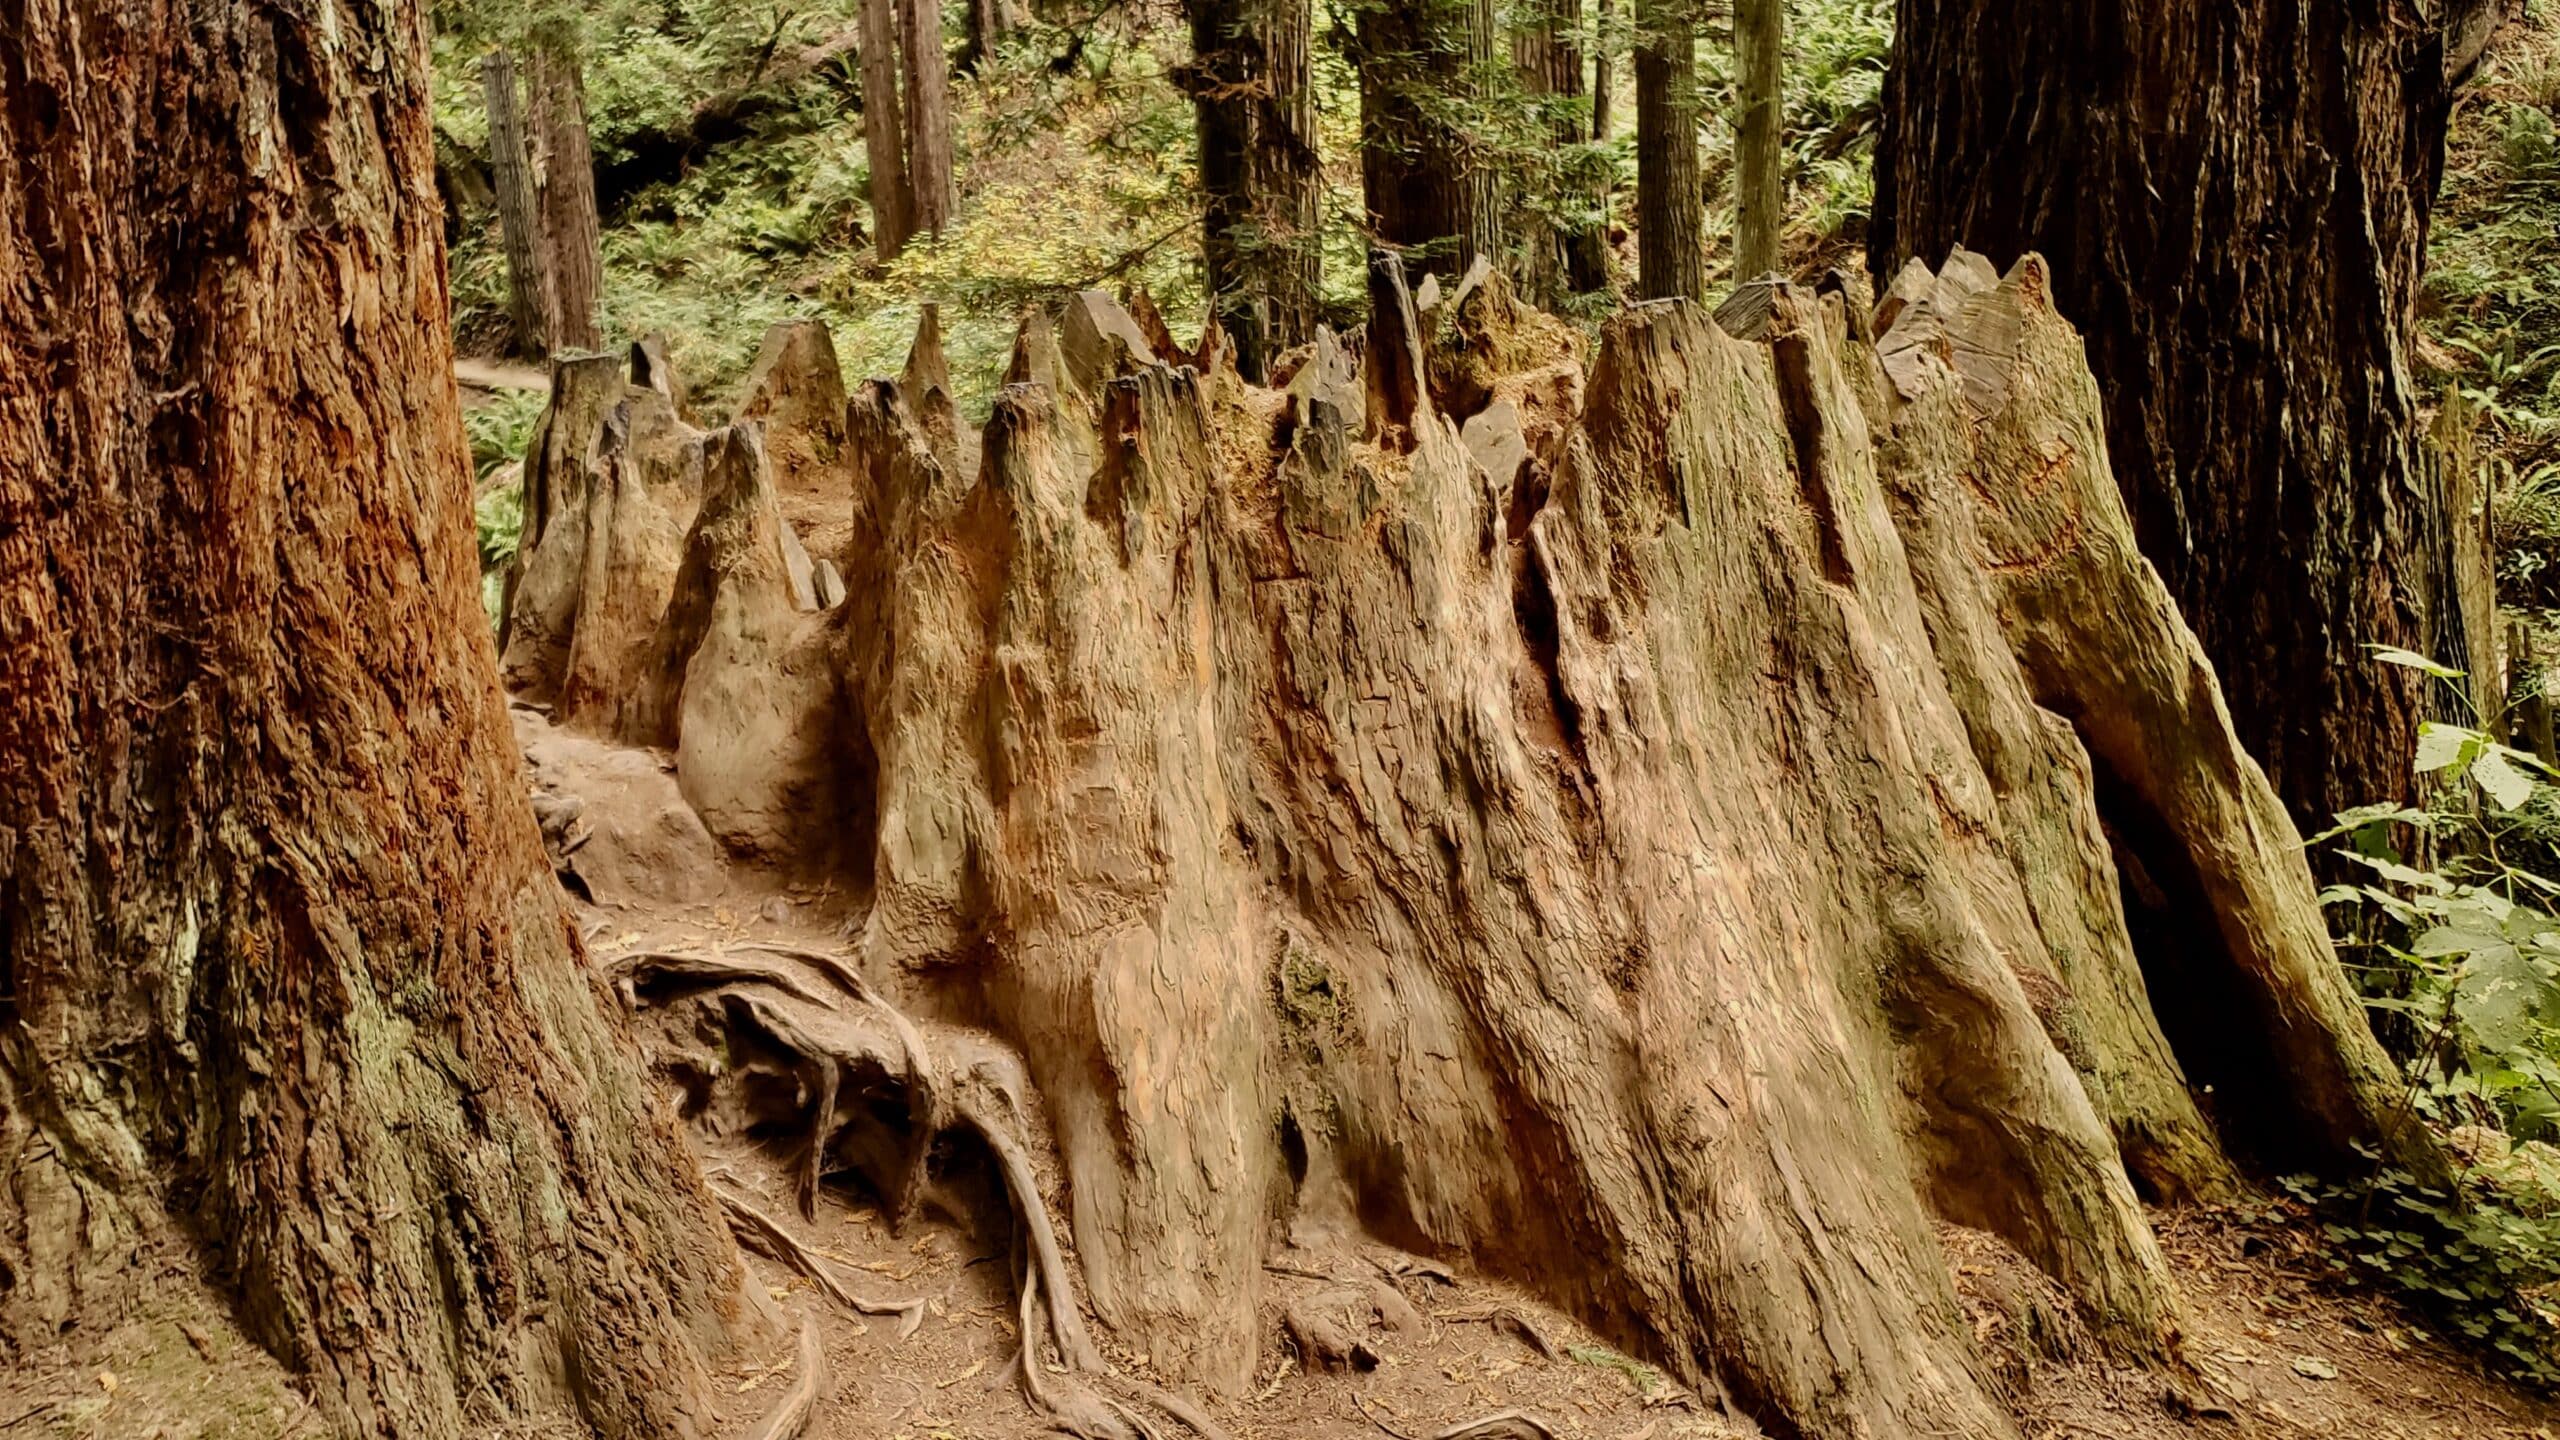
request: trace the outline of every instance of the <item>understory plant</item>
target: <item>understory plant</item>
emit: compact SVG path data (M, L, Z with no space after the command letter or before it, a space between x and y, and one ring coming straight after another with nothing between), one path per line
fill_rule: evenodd
M2560 941L2560 882L2551 877L2560 829L2560 777L2540 758L2499 741L2485 726L2422 723L2415 759L2422 804L2360 806L2310 842L2340 856L2357 875L2322 892L2344 960L2404 1074L2403 1106L2394 1123L2426 1125L2439 1136L2456 1169L2449 1184L2429 1183L2380 1161L2362 1179L2324 1183L2296 1176L2285 1187L2321 1215L2334 1267L2410 1297L2524 1378L2560 1384ZM2381 648L2378 660L2422 671L2469 704L2460 673L2408 651Z

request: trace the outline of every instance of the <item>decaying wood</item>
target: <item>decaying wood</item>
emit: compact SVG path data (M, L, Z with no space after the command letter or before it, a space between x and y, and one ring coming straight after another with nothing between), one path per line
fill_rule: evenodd
M919 1143L953 1129L980 1136L1024 1231L1024 1298L1085 1388L1110 1391L1079 1304L1185 1384L1249 1389L1267 1260L1298 1206L1509 1277L1777 1432L2009 1436L1955 1307L1935 1220L1994 1231L2056 1279L2118 1358L2175 1366L2180 1304L2135 1195L2227 1194L2234 1154L2347 1164L2360 1144L2430 1167L2325 941L2297 836L2233 734L2210 669L2132 539L2106 460L2096 388L2032 258L2001 275L1964 255L1898 279L1868 324L1851 288L1762 287L1740 341L1687 302L1641 305L1609 321L1591 368L1486 283L1418 315L1391 257L1373 266L1378 319L1356 348L1320 332L1281 394L1247 385L1209 349L1187 366L1098 291L1026 324L973 468L918 410L934 383L858 384L833 417L761 419L777 448L827 426L827 481L794 500L848 592L735 682L791 676L794 733L827 737L778 767L817 782L824 838L758 843L866 887L859 950L812 970L861 1003L839 1011L765 988L722 992L730 1022L854 1085L905 1093ZM925 1036L862 977L891 975L1017 1050L1040 1103L980 1062L928 1064ZM1045 1111L1075 1209L1072 1269L1025 1139ZM2191 927L2163 938L2127 922L2124 877L2177 894ZM1137 1422L1062 1392L1041 1402L1102 1434ZM926 1161L913 1149L883 1159L883 1187L913 1195ZM689 548L733 523L707 504ZM700 757L748 777L751 753Z
M857 24L817 41L777 63L767 65L739 83L705 98L669 125L639 129L619 139L611 159L597 168L597 189L600 212L610 214L621 210L642 188L676 177L704 153L747 134L753 126L787 105L801 88L836 71L864 43L863 32ZM867 67L862 78L865 107L877 103ZM888 94L895 97L894 68Z

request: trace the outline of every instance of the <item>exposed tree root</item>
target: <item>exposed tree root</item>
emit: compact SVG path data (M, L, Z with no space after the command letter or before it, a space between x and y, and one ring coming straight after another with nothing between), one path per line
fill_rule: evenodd
M826 1378L826 1362L815 1322L804 1316L799 1328L796 1373L791 1387L746 1436L746 1440L799 1440L816 1414L817 1400Z
M1554 1361L1563 1358L1560 1350L1526 1315L1511 1307L1492 1307L1476 1310L1434 1311L1434 1318L1453 1323L1486 1323L1498 1333L1509 1332L1517 1335L1544 1359Z
M1021 1106L1008 1081L981 1063L947 1075L937 1064L920 1028L839 956L794 947L758 945L745 949L810 965L855 999L887 1033L825 1021L839 1013L832 1000L805 987L787 972L684 952L651 952L634 958L649 975L724 985L767 984L789 998L788 1002L723 987L716 997L730 1022L812 1070L812 1137L797 1187L806 1210L837 1134L837 1101L849 1074L870 1070L901 1081L909 1112L907 1149L887 1187L893 1218L904 1218L924 1191L933 1139L948 1129L975 1136L995 1162L1016 1227L1025 1270L1018 1301L1023 1346L1017 1360L1024 1397L1064 1431L1093 1440L1156 1440L1157 1432L1138 1407L1153 1407L1208 1440L1228 1440L1225 1431L1196 1403L1148 1382L1112 1372L1103 1360L1075 1300L1068 1263L1021 1131ZM724 1189L719 1196L741 1243L810 1277L840 1303L867 1315L899 1314L902 1339L921 1324L923 1302L868 1300L843 1287L823 1261L767 1213ZM1043 1375L1035 1313L1058 1350L1064 1373ZM825 1016L797 1013L792 1001L825 1012Z
M1455 1425L1435 1433L1431 1440L1555 1440L1556 1433L1552 1423L1529 1411L1509 1409Z
M922 1322L925 1304L921 1299L877 1300L864 1297L844 1286L821 1259L795 1238L772 1217L734 1194L722 1190L718 1196L740 1243L807 1276L837 1302L861 1314L899 1317L898 1335L902 1339L912 1335Z
M623 988L626 1000L636 1003L635 988L662 982L705 988L737 984L767 984L804 1001L823 1006L829 1001L780 967L743 963L722 957L689 952L637 951L613 956L603 962L609 974Z

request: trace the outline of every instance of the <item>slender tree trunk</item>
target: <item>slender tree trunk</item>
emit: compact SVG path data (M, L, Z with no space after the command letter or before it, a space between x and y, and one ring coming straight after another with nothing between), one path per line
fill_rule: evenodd
M1258 381L1276 353L1310 339L1315 325L1321 261L1321 170L1311 72L1313 15L1308 0L1194 0L1191 11L1194 58L1183 79L1195 99L1204 208L1203 255L1216 314L1234 343L1239 370Z
M999 41L1022 24L1024 18L1017 0L969 0L969 31L963 66L973 69L996 52Z
M467 462L452 377L420 6L410 3L309 10L218 0L91 0L0 15L0 415L0 811L0 1341L0 1360L123 1320L202 1269L218 1274L243 1327L304 1377L324 1434L407 1439L531 1431L674 1437L708 1427L701 1349L722 1336L738 1273L711 1200L605 1012L531 820L478 598ZM153 1364L195 1363L179 1345Z
M1523 292L1550 306L1566 295L1600 289L1608 282L1604 191L1592 167L1576 170L1568 160L1554 170L1557 198L1568 217L1561 222L1534 215L1524 216L1518 283ZM1570 103L1586 96L1581 0L1540 0L1527 8L1513 34L1513 51L1524 91L1550 107L1548 132L1558 154L1566 154L1592 139L1588 112Z
M534 55L534 111L542 157L541 206L555 306L554 344L561 347L595 351L604 343L597 316L601 287L601 244L594 168L578 50L574 39L562 33L544 34Z
M1592 54L1592 132L1595 138L1605 141L1611 137L1615 116L1614 94L1615 80L1615 42L1613 32L1616 19L1616 0L1595 0Z
M1880 272L1961 243L2001 261L2033 248L2049 258L2062 309L2084 329L2107 402L2107 441L2145 553L2160 569L2224 681L2241 735L2305 826L2348 806L2406 796L2423 679L2365 659L2369 644L2432 651L2469 670L2488 660L2459 653L2443 488L2423 438L2407 354L2448 106L2446 42L2412 0L2247 0L2202 14L2158 0L2061 7L2016 0L1901 0L1880 153L1871 255Z
M533 167L521 93L512 56L502 49L491 51L482 61L484 97L488 117L492 172L509 283L508 300L510 321L519 351L529 355L548 355L557 324L557 304L540 193Z
M939 236L951 221L956 200L953 167L953 134L949 103L949 64L944 45L941 8L937 0L899 0L905 53L907 157L915 229Z
M1481 140L1470 133L1474 95L1494 56L1495 30L1491 0L1414 0L1411 4L1364 8L1357 23L1362 102L1362 165L1364 198L1376 238L1399 249L1423 251L1423 267L1464 270L1479 255L1499 260L1503 249L1496 177L1487 164Z
M1696 78L1694 17L1687 0L1640 0L1636 7L1635 67L1637 124L1639 293L1643 298L1703 297L1705 290L1704 217L1697 148L1697 125L1702 112Z
M884 263L900 254L915 230L914 203L906 162L906 136L899 90L898 0L862 0L860 55L862 71L864 136L869 165L868 182L876 255Z
M1733 22L1738 78L1736 119L1737 218L1734 280L1756 278L1777 269L1784 200L1780 139L1784 0L1736 0Z

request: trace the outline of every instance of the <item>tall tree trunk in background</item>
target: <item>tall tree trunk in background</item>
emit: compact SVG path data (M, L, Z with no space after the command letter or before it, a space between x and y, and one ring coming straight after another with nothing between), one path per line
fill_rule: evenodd
M1780 137L1784 0L1736 0L1733 18L1737 75L1736 152L1737 183L1735 281L1754 278L1777 269L1784 202Z
M1577 170L1569 158L1555 169L1556 203L1569 217L1563 224L1535 215L1524 216L1518 282L1523 293L1550 307L1567 295L1601 289L1607 282L1606 226L1599 216L1605 197L1587 165ZM1534 0L1521 8L1512 37L1514 59L1524 91L1549 109L1547 131L1557 155L1568 155L1592 139L1589 114L1575 103L1585 97L1585 63L1580 0Z
M1362 101L1362 166L1364 199L1376 237L1402 250L1426 250L1421 268L1463 271L1480 254L1499 261L1503 250L1497 184L1480 139L1468 133L1470 104L1493 61L1496 34L1491 0L1412 0L1394 5L1365 7L1359 17L1357 43Z
M508 310L517 348L526 355L548 355L556 328L557 306L540 194L532 164L523 103L512 55L501 49L491 51L482 61L484 99L488 119L492 172L508 279Z
M907 163L915 229L939 236L950 224L956 201L953 162L953 133L949 102L949 70L939 0L898 0L905 48Z
M1634 62L1637 118L1638 294L1644 298L1703 297L1705 290L1704 219L1697 141L1701 105L1695 74L1695 29L1690 0L1637 0Z
M2033 248L2049 258L2061 308L2083 331L2107 400L2108 444L2146 555L2159 567L2223 679L2241 736L2306 827L2348 806L2406 796L2423 680L2364 658L2372 643L2429 651L2470 669L2453 615L2444 489L2421 432L2406 352L2449 103L2443 40L2412 0L2251 0L2207 10L2156 0L2056 6L2021 0L1901 0L1879 155L1871 254L1881 276L1915 255L1935 262L1958 242L2002 261Z
M964 65L973 70L986 59L994 55L1000 40L1025 22L1019 0L969 0L969 29Z
M1195 56L1182 78L1195 99L1204 213L1203 254L1214 311L1234 342L1240 372L1259 382L1273 355L1313 337L1320 281L1322 178L1312 80L1312 11L1308 0L1192 0L1190 18Z
M540 193L549 271L552 278L555 322L552 337L555 346L590 351L601 347L603 339L597 316L601 286L601 244L594 169L578 45L565 26L551 26L538 36L533 58L533 110L542 159Z
M862 75L864 137L868 161L868 195L873 215L875 254L883 264L901 253L915 229L914 200L906 162L906 129L899 94L900 74L898 0L861 0L861 37L859 49Z
M1613 33L1616 21L1616 0L1595 0L1592 53L1592 134L1600 141L1610 140L1615 119L1614 87L1615 83L1615 41Z
M0 1360L132 1317L137 1303L220 1303L305 1381L325 1433L432 1440L522 1429L662 1437L706 1428L704 1349L723 1335L739 1276L717 1212L600 999L536 833L478 599L469 471L452 378L421 9L410 2L315 11L226 0L93 0L14 11L0 26L0 481L0 961ZM195 1288L199 1270L223 1276L223 1301ZM184 1345L153 1363L194 1365Z

